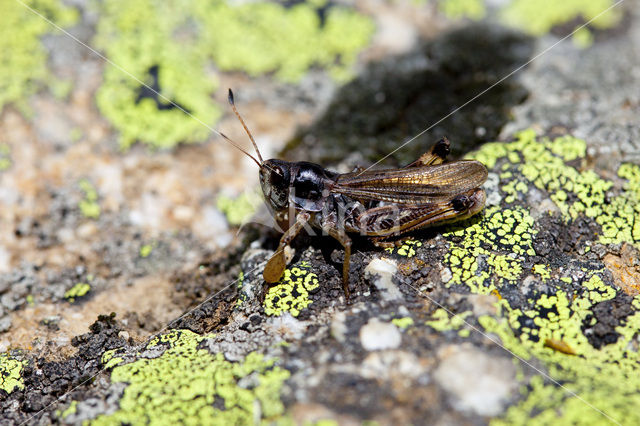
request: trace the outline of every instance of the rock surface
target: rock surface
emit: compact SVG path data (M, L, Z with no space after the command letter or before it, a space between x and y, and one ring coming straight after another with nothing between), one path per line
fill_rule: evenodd
M613 19L589 23L587 30L545 51L613 2L567 2L562 15L550 4L525 14L529 0L506 2L358 2L353 7L335 2L290 2L253 5L198 2L179 12L146 1L135 7L109 0L93 11L80 2L41 1L32 3L82 41L105 51L175 104L123 77L64 35L56 34L17 3L4 9L8 29L22 38L10 51L32 68L18 72L2 63L0 97L0 424L286 423L307 424L549 424L639 424L640 234L640 15L637 1L627 0ZM282 281L266 289L261 274L280 237L256 211L255 164L241 154L198 133L176 105L212 120L223 111L226 94L219 86L236 88L236 101L265 155L318 161L341 172L375 162L424 130L428 131L386 160L386 165L411 162L440 136L450 136L456 155L481 160L489 169L486 209L463 223L418 232L396 247L382 250L363 239L354 239L350 280L353 303L347 305L342 288L342 246L328 238L301 236L292 244L291 259ZM263 46L264 27L247 26L247 13L291 30L296 37ZM198 25L213 22L248 38L207 50L215 40ZM230 113L214 126L237 141L246 138ZM141 30L135 38L150 49L142 56L125 35L128 24ZM178 135L196 144L166 144ZM533 62L506 80L507 74L533 58ZM134 134L144 143L128 147ZM297 40L308 49L290 47Z

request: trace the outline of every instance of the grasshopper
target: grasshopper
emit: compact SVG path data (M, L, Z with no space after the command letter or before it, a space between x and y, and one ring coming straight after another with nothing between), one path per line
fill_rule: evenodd
M279 282L286 267L285 249L303 229L312 235L314 229L337 240L344 248L342 284L346 300L350 301L349 272L352 241L348 234L359 234L370 239L377 247L391 247L398 243L397 237L412 231L466 219L482 211L487 196L480 187L487 179L487 170L481 162L466 160L444 163L450 149L450 142L444 137L417 160L404 167L396 169L368 170L358 167L352 172L342 174L330 171L317 164L309 162L290 162L278 159L263 160L255 140L235 106L233 92L229 89L228 102L253 143L258 159L239 148L259 166L260 184L267 204L278 225L284 230L278 248L267 263L263 273L266 283ZM227 140L237 147L230 139L222 135Z

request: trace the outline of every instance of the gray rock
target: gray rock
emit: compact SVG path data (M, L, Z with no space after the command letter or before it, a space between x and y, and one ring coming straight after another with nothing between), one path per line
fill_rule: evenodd
M509 359L493 357L482 351L470 345L465 345L446 346L440 353L442 359L434 374L435 381L450 394L454 406L460 410L469 411L482 416L495 416L500 414L504 409L512 394L517 388L517 382L515 378L516 370L514 365Z

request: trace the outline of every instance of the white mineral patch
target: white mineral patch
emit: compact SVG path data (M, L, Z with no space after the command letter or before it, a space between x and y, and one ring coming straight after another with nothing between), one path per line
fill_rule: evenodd
M391 259L384 259L377 258L370 262L365 269L365 277L370 280L374 277L373 283L377 289L381 291L383 299L388 300L394 300L401 299L402 295L397 286L393 283L392 279L397 270L397 264Z
M369 351L389 349L395 349L399 347L401 342L401 334L397 327L393 324L388 322L382 322L375 318L373 318L359 330L359 335L362 347Z
M513 364L509 359L492 357L469 345L452 345L442 350L439 355L442 359L434 374L435 381L452 396L452 402L455 407L460 410L470 411L480 416L495 416L501 414L509 399L517 389L516 372Z
M409 352L398 350L391 350L389 351L378 351L370 353L363 361L360 366L360 374L365 378L378 380L382 379L391 380L403 377L415 378L426 372L426 368L417 356Z
M346 323L346 314L341 311L337 311L333 316L330 328L331 330L331 335L338 341L342 343L346 340L346 334L348 330Z

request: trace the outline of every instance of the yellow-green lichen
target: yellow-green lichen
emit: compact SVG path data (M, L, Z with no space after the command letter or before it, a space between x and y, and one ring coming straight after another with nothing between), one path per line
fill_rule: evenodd
M225 195L220 195L217 199L216 206L226 217L230 225L238 226L247 222L254 214L258 208L263 202L263 197L262 192L257 188L243 192L240 196L235 199Z
M468 18L474 20L479 20L485 17L486 12L486 8L483 0L438 0L438 9L446 16L453 19L458 18Z
M278 316L285 312L289 312L292 316L298 316L302 310L313 303L308 294L319 287L317 275L311 271L311 266L305 261L286 269L283 277L280 282L270 287L265 297L264 306L266 315Z
M0 113L6 104L13 103L22 110L26 110L26 99L41 88L55 83L47 69L47 53L41 42L41 37L57 31L54 27L16 0L5 0L0 3L0 13L2 20L0 27L0 50L3 54L0 63ZM76 22L78 14L75 9L65 6L63 2L55 0L20 0L51 21L64 28L72 25Z
M321 419L314 422L308 422L303 425L307 426L339 426L340 423L338 421L331 419Z
M465 325L465 319L473 314L471 311L466 311L456 315L450 315L444 308L437 308L432 315L432 319L426 322L427 325L438 331L459 330Z
M86 295L90 291L91 287L88 283L77 283L71 288L65 292L64 297L66 300L72 303L76 300L75 299Z
M471 224L464 225L444 234L451 241L451 247L445 256L445 262L451 269L452 277L447 286L464 284L474 292L489 294L496 289L496 284L503 283L515 283L522 273L522 261L525 256L530 256L536 254L532 247L533 237L537 232L533 227L533 220L526 209L519 207L501 210L497 207L489 207L485 212L481 220Z
M547 265L539 264L533 266L533 272L538 275L542 278L543 282L546 282L550 277L550 273L548 269Z
M103 353L101 357L101 363L105 369L109 369L114 367L122 363L125 359L120 356L115 355L119 353L123 350L120 348L108 350Z
M622 164L618 171L618 176L626 181L618 195L612 196L608 193L613 187L615 183L601 178L593 170L577 168L575 164L584 158L586 151L586 143L582 140L569 136L564 136L553 139L537 137L534 131L527 130L517 134L517 139L510 143L487 143L478 151L469 156L482 162L489 168L493 168L500 162L501 191L506 194L505 203L511 203L525 199L529 184L546 191L568 222L582 215L592 219L603 228L598 240L603 244L628 242L640 246L640 166L632 164Z
M95 219L99 218L101 211L100 205L98 203L98 194L94 186L86 179L82 179L78 184L80 188L84 193L84 198L79 202L78 206L83 216L91 219Z
M267 360L260 354L254 352L247 355L242 362L227 362L222 354L212 354L207 350L199 347L203 340L209 336L201 336L187 330L174 330L155 339L147 345L147 349L160 347L165 350L161 355L152 359L142 358L130 363L116 366L111 373L111 382L122 382L127 384L116 412L98 417L89 423L95 425L130 424L250 424L276 422L284 412L284 407L280 399L280 390L284 381L289 377L289 372L274 365L274 360ZM249 384L239 383L240 379L251 376Z
M238 290L238 296L236 302L236 306L239 307L248 299L248 297L247 293L242 291L242 288L244 284L244 272L240 271L238 275L236 286Z
M594 348L582 331L588 313L595 304L613 298L616 293L615 289L605 284L599 275L594 274L583 280L577 293L572 296L560 291L552 295L542 295L529 310L512 309L506 300L499 301L500 313L499 317L483 316L477 319L485 331L498 336L507 350L526 360L534 358L542 362L549 376L566 387L561 388L537 375L522 390L522 400L507 410L503 419L494 420L493 424L598 424L607 419L599 412L589 407L585 401L623 424L637 424L640 420L640 415L635 408L640 401L640 365L637 354L637 339L640 322L640 297L632 301L636 313L615 329L620 335L616 342L605 345L599 349ZM580 400L574 397L566 389L580 396ZM595 324L593 318L588 325Z
M15 389L24 390L24 383L21 375L23 369L26 364L26 361L16 359L7 353L0 353L0 389L8 393L12 393Z
M140 247L139 253L140 257L145 258L149 256L152 252L153 248L153 245L151 244L146 244Z
M501 14L503 22L517 27L533 35L542 35L547 33L555 26L561 25L578 19L586 22L595 18L589 25L599 29L610 28L617 24L622 16L621 8L615 7L605 11L614 4L615 0L593 0L589 1L579 0L567 0L563 1L547 0L513 0L502 9Z
M162 97L142 87L140 83L115 67L105 68L104 82L97 94L97 102L101 111L121 133L121 145L126 148L137 140L159 148L171 147L180 142L204 141L210 133L209 129L221 115L221 109L212 98L219 84L211 69L212 65L223 71L244 71L253 76L268 73L287 81L298 81L311 66L325 67L334 78L347 78L359 51L366 45L373 32L372 21L345 7L320 1L285 4L264 1L230 2L220 0L186 1L142 0L134 3L124 0L108 0L101 3L95 44L105 51L108 57L136 78L154 88Z
M592 329L599 323L594 311L597 304L612 300L619 291L609 283L603 264L581 263L572 258L537 259L533 266L529 262L534 250L535 224L528 211L530 188L535 187L555 203L567 224L580 217L601 225L603 232L592 238L602 243L629 242L637 245L640 240L636 225L640 220L640 166L624 163L617 171L620 181L610 182L583 166L587 146L584 141L568 136L553 139L539 138L530 130L519 134L515 143L488 143L470 157L478 159L499 174L499 188L504 197L500 207L488 207L481 217L461 225L445 235L452 245L444 260L453 273L448 285L464 284L474 293L504 295L497 303L498 314L480 316L477 320L484 332L499 337L503 346L514 355L541 365L544 373L580 396L582 401L543 376L536 376L522 387L520 401L508 409L502 418L492 420L498 424L598 424L607 418L584 402L593 405L621 423L638 424L640 417L634 408L640 401L640 365L638 357L638 331L640 327L640 296L632 301L632 314L620 320L614 334L601 342L591 334L585 336L585 328ZM442 309L436 311L428 324L437 330L457 330L460 336L468 335L469 330L462 327L463 322ZM528 288L526 301L512 295L513 286L521 286L525 264L529 270L525 273L538 275L545 284Z
M59 417L63 419L77 412L77 407L78 401L73 400L70 404L65 410L58 414Z
M6 144L0 143L0 172L7 170L11 165L12 164L10 156L11 151L9 146Z
M414 320L410 317L403 317L401 318L393 318L391 322L399 328L402 329L406 329L414 324Z
M582 49L586 49L592 45L594 41L594 37L592 32L588 28L584 27L579 29L573 34L572 39L573 44L577 47Z
M419 241L411 239L406 239L408 240L403 241L401 246L397 247L390 247L385 249L388 253L392 254L396 254L405 257L410 258L416 255L416 250L414 249L421 247L423 244Z

